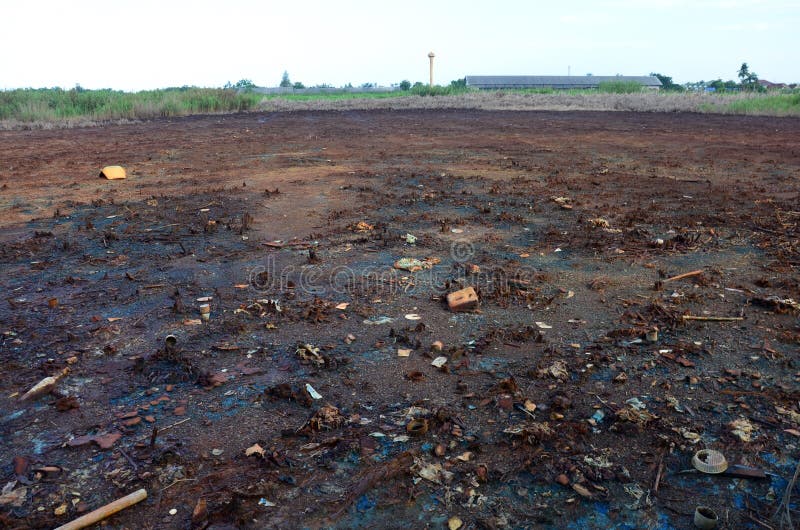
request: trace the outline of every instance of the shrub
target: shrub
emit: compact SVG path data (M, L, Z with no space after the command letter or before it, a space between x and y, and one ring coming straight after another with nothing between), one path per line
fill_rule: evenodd
M598 91L606 93L627 94L641 92L643 88L642 84L632 81L623 81L605 81L598 84Z

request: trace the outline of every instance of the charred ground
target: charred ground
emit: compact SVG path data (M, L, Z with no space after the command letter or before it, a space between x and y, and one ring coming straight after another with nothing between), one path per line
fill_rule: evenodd
M190 118L94 129L0 132L1 328L0 462L23 502L1 506L0 521L8 527L53 527L142 486L150 498L109 521L118 528L333 527L440 527L456 516L469 528L551 526L690 527L695 504L711 505L730 527L755 527L772 516L797 463L800 328L795 300L800 300L800 120L680 114L435 111L356 111L261 114ZM730 462L753 466L774 474L761 481L682 474L697 448L722 449ZM451 313L443 295L466 285L475 286L482 304L474 313ZM69 370L50 395L22 403L18 397L41 379ZM401 257L440 260L429 269L409 273L392 266ZM110 182L96 178L101 166L118 163L128 167L129 179ZM211 319L198 323L201 298L210 298ZM685 316L742 318L729 322L685 320ZM733 430L743 424L754 428L747 443ZM440 355L448 359L441 369L430 365ZM657 326L658 342L644 338Z

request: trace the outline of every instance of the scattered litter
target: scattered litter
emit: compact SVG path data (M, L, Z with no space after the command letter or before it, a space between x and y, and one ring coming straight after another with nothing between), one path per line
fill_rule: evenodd
M456 312L468 311L477 307L479 302L477 294L472 286L447 294L447 302L451 311Z
M297 347L296 352L297 356L305 361L309 361L319 366L326 365L326 358L320 354L320 348L317 347L311 344L302 344Z
M444 469L442 464L436 463L434 464L418 461L415 465L417 468L417 474L423 479L436 484L440 484L449 482L453 479L454 475L453 473Z
M113 515L120 511L136 504L147 498L147 491L144 489L140 489L130 494L116 500L78 518L65 525L59 527L55 530L77 530L88 527Z
M448 360L447 357L441 356L439 356L434 359L431 363L431 365L437 368L440 368L446 364Z
M622 420L637 424L644 425L658 418L658 417L646 410L642 410L631 407L627 407L617 411L617 417Z
M59 380L69 373L69 369L64 369L61 373L55 376L51 376L44 378L26 392L20 399L22 401L33 400L46 394L49 394L55 387Z
M126 179L126 171L123 167L119 166L106 166L100 172L99 176L108 180Z
M534 323L541 329L552 329L552 326L547 324L543 322L538 321Z
M610 224L607 219L597 217L599 218L592 218L587 221L590 225L596 228L610 228Z
M417 240L417 237L409 233L407 233L404 237L406 243L411 244L415 244Z
M276 504L270 501L265 498L260 498L258 504L259 506L268 507L273 507L277 506Z
M100 435L86 435L75 437L67 442L67 446L74 447L85 445L93 442L102 449L110 449L122 436L122 434L114 432L115 433L108 433Z
M336 309L343 310L347 309L350 304L346 302L342 302L344 303L340 303L335 306Z
M404 270L411 272L415 272L432 268L432 267L441 261L437 258L427 258L423 260L412 258L401 258L394 263L394 268Z
M398 351L397 352L399 357L409 357L412 351L411 349L398 349Z
M316 412L300 430L302 432L306 428L316 432L337 429L346 423L346 418L342 416L338 408L331 405L324 405Z
M7 483L0 493L0 506L4 506L21 507L24 503L27 497L28 488L24 486L15 489L17 482L16 480Z
M380 316L370 319L366 319L362 322L367 325L379 325L386 324L394 322L394 319L386 316Z
M265 450L257 443L245 449L245 455L248 456L257 455L263 457L265 456Z
M698 506L695 511L693 520L696 528L703 530L710 530L715 529L718 525L719 520L717 515L711 508L704 506Z
M556 360L553 364L546 368L539 370L539 376L542 377L550 376L554 378L562 381L566 381L569 377L569 372L568 374L566 363L561 360Z
M634 397L627 400L626 399L626 403L630 405L633 409L639 410L643 410L646 409L646 405L638 398Z
M421 320L422 317L418 314L414 313L404 315L405 319L414 321L419 320Z
M322 397L310 384L306 383L305 387L311 397L315 400L323 399L322 398Z
M731 433L744 443L751 442L756 437L755 432L755 428L750 421L745 418L741 417L727 424L731 429Z
M406 431L410 434L415 436L419 436L427 433L428 429L428 423L427 419L421 418L415 418L408 423L406 427Z
M352 227L353 231L362 233L371 231L374 229L374 225L372 225L364 221L360 221Z
M552 197L552 200L562 208L571 210L574 207L570 204L571 200L571 199L567 197Z
M712 474L718 474L724 472L728 467L727 461L724 455L719 451L708 449L704 449L699 451L693 456L692 461L694 468L703 473Z

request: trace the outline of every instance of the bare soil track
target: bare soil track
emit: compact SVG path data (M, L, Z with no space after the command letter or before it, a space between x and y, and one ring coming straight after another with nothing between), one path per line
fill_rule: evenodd
M728 528L778 526L773 516L798 461L800 403L800 120L684 114L433 111L354 111L250 114L155 121L136 125L72 130L0 132L0 462L8 496L0 497L0 527L48 529L144 486L150 498L106 521L110 528L443 528L455 516L468 528L690 528L695 505L710 505ZM729 461L765 470L766 480L682 473L699 448L721 449ZM465 314L448 311L444 295L469 284L479 292L481 308ZM50 394L24 402L19 398L39 380L68 370ZM410 272L392 266L400 258L434 258L432 268ZM97 177L102 165L125 165L129 179L108 182ZM207 323L199 319L204 298L212 309ZM788 508L799 519L796 490ZM686 320L685 315L741 320ZM440 369L430 364L439 355L448 359Z

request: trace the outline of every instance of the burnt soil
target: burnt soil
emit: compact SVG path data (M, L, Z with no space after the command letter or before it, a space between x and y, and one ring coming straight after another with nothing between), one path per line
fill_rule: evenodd
M0 527L51 528L142 487L149 498L106 521L110 528L443 528L455 516L468 528L576 527L690 528L695 505L713 507L726 528L757 528L772 518L798 461L800 437L800 326L796 303L800 300L800 120L687 114L440 111L266 113L196 117L90 129L0 132L0 459L4 485L20 502L1 497ZM684 473L700 448L720 449L729 461L768 472L763 480ZM471 284L481 297L479 309L458 313L448 310L444 295ZM25 402L19 399L34 383L65 372L50 393ZM430 268L412 273L392 266L400 257L441 260ZM127 167L127 180L100 180L99 169L112 163ZM684 315L741 319L725 321L686 320ZM210 318L204 323L198 308L209 297ZM439 355L448 359L440 369L430 363Z

